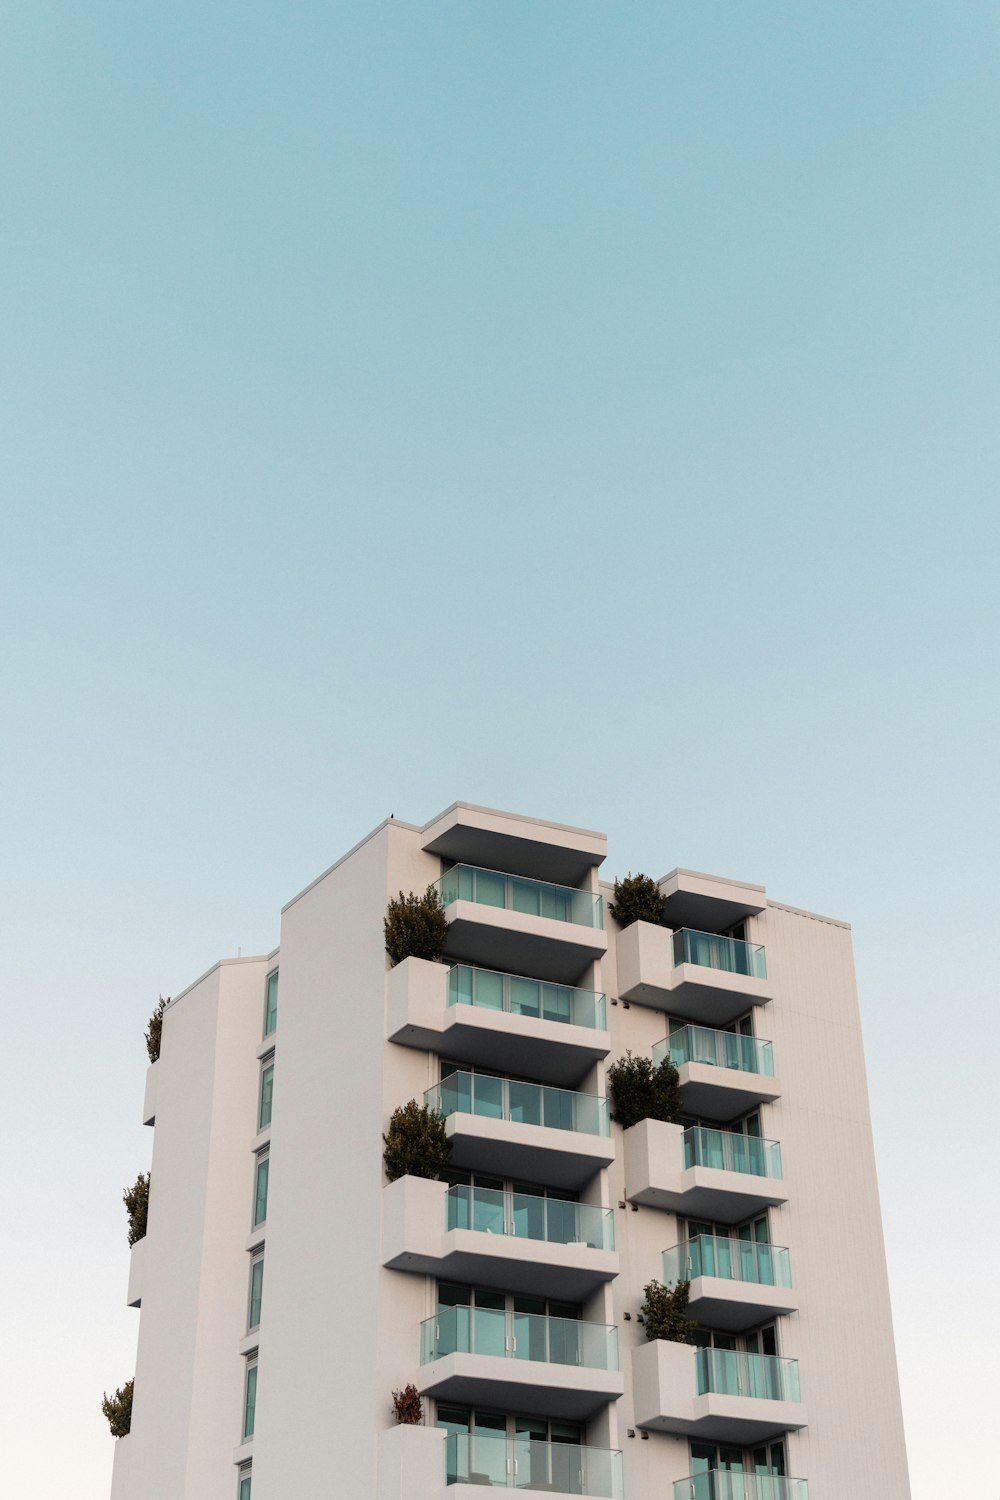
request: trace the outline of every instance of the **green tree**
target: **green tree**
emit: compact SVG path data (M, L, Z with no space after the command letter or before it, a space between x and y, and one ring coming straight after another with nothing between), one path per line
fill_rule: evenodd
M639 920L658 925L662 925L666 902L653 878L641 873L634 876L630 873L625 879L614 881L614 900L609 907L610 913L623 929Z
M129 1434L131 1421L134 1379L130 1379L110 1397L105 1392L102 1401L102 1411L109 1424L112 1436L118 1439Z
M162 1035L162 1022L164 1010L169 1002L169 997L165 998L160 996L157 1004L150 1018L145 1037L150 1064L157 1062L160 1055Z
M629 1050L608 1069L607 1079L612 1098L614 1119L626 1129L648 1118L675 1123L680 1111L680 1093L678 1072L667 1055L655 1069L649 1057L635 1056Z
M132 1187L125 1189L123 1196L128 1218L128 1243L131 1247L145 1236L147 1227L150 1178L150 1173L140 1173Z
M407 896L402 892L388 903L384 924L385 947L393 966L411 956L437 961L443 952L447 938L448 926L444 907L439 892L430 884L422 896L411 891Z
M451 1144L447 1137L444 1117L414 1099L393 1111L387 1133L383 1134L384 1149L383 1158L389 1182L408 1175L435 1180L447 1166L451 1157Z
M688 1317L690 1286L688 1281L678 1282L672 1289L668 1289L658 1281L653 1280L644 1287L644 1299L641 1311L647 1340L660 1339L687 1344L694 1343L693 1334L699 1325Z

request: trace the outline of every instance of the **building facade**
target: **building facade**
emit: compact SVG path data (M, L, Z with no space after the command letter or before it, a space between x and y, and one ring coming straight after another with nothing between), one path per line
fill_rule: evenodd
M469 1500L486 1487L635 1500L902 1500L909 1492L849 927L767 899L762 887L677 870L659 882L665 919L620 927L608 910L613 889L599 879L606 839L593 833L457 803L422 829L390 818L283 909L279 948L267 956L219 963L166 1008L160 1059L149 1069L143 1119L154 1128L147 1235L133 1247L128 1302L141 1309L131 1432L117 1442L111 1500L308 1500ZM413 1099L443 1114L453 1154L443 1177L385 1179L382 1138L393 1110ZM647 1118L625 1130L611 1118L606 1072L627 1053L678 1067L682 1105L677 1123ZM438 883L449 921L444 962L411 957L389 966L382 923L390 897ZM647 1337L644 1288L689 1283L694 1343ZM397 1423L392 1395L413 1384L421 1395L419 1423Z

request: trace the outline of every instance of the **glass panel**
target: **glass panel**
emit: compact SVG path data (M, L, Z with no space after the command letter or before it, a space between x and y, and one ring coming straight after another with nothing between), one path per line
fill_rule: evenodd
M278 971L275 971L267 977L264 1036L269 1036L275 1031L277 1018L278 990Z
M473 1004L476 972L473 968L462 965L455 965L449 971L447 1001L448 1006L458 1004Z
M610 1108L607 1098L513 1080L503 1079L482 1073L454 1072L445 1077L440 1084L425 1093L425 1102L446 1117L455 1112L468 1112L492 1118L508 1118L519 1123L542 1124L548 1127L604 1136L610 1135Z
M248 1322L248 1331L257 1327L260 1322L262 1294L262 1284L264 1264L263 1258L261 1257L252 1261Z
M263 1129L271 1123L273 1095L273 1085L274 1065L271 1063L263 1068L261 1075L260 1096L258 1130Z
M504 1010L504 975L490 970L474 970L473 1004L495 1010Z
M791 1401L800 1401L798 1365L796 1360L731 1350L699 1348L696 1357L698 1395L710 1391L722 1394Z
M489 1308L451 1305L421 1324L420 1364L427 1364L452 1353L470 1353L613 1370L618 1370L617 1331L615 1327L524 1312L509 1313Z
M438 886L445 907L458 899L509 909L520 913L601 929L603 925L603 899L589 892L468 866L455 866L441 877Z
M491 1189L455 1185L447 1192L446 1229L473 1229L482 1233L502 1234L563 1244L583 1244L595 1249L614 1250L614 1219L612 1210L528 1193L506 1193Z
M248 1475L240 1478L239 1489L239 1500L251 1500L251 1482L252 1476Z
M604 1500L621 1500L623 1493L621 1451L588 1447L572 1441L546 1441L542 1435L546 1424L517 1419L518 1435L511 1440L498 1434L479 1432L479 1418L475 1435L452 1431L446 1440L446 1474L449 1485L458 1482L505 1487L524 1491L543 1490Z
M690 1126L684 1133L684 1154L685 1166L699 1165L778 1179L782 1177L780 1147L779 1143L745 1135L733 1131Z
M255 1405L257 1380L257 1365L255 1363L248 1366L246 1376L243 1436L245 1440L254 1434Z
M673 951L674 965L689 963L766 980L766 962L764 946L751 944L731 937L678 928L673 935Z
M253 1224L255 1228L266 1220L269 1172L269 1157L265 1156L258 1160L256 1169L254 1217Z

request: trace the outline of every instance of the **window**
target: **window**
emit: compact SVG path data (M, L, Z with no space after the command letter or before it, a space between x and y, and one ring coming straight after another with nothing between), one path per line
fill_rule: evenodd
M259 1326L261 1314L262 1286L264 1265L264 1258L261 1253L252 1258L251 1265L248 1322L248 1331L252 1331Z
M239 1483L238 1500L251 1500L251 1472L240 1472Z
M264 1037L272 1035L276 1029L277 1019L278 991L278 971L276 970L267 976L266 987L266 1000L264 1030Z
M253 1227L257 1227L266 1220L269 1172L269 1156L265 1153L257 1157L255 1180L255 1193Z
M243 1435L245 1441L253 1436L254 1430L255 1409L257 1382L257 1364L255 1360L247 1363L246 1374Z
M262 1130L271 1123L273 1091L274 1062L270 1059L263 1067L261 1073L258 1126L258 1130Z

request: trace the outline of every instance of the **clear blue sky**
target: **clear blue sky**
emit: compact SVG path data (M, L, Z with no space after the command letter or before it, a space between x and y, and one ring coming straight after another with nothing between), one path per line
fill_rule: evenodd
M0 70L0 609L4 631L0 806L7 1144L0 1490L24 1500L107 1500L112 1447L97 1404L132 1372L137 1315L124 1307L128 1257L120 1191L150 1159L139 1116L148 1010L222 956L274 946L280 905L387 813L422 822L457 797L607 830L610 874L688 866L764 882L773 897L854 921L915 1500L997 1500L982 1435L995 1424L1000 1336L995 1279L968 1286L996 1246L995 1150L996 944L984 898L997 868L999 13L995 4L858 3L318 3L7 0Z

